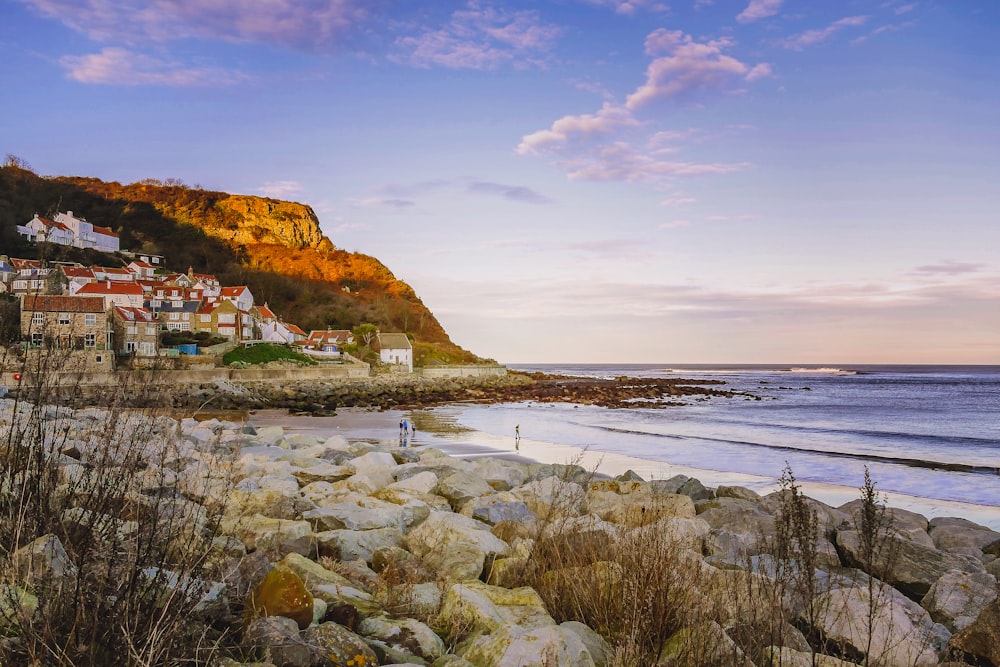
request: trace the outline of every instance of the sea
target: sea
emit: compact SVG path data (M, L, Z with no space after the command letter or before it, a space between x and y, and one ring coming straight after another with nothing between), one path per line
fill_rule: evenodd
M414 421L429 425L416 436L413 444L430 445L462 442L542 460L587 463L615 473L629 466L647 478L685 474L711 485L738 484L764 493L774 489L784 470L790 470L805 493L836 506L859 496L866 469L890 505L934 516L962 516L1000 531L1000 366L750 365L602 365L509 365L509 369L585 377L633 376L723 381L726 388L741 392L736 398L692 396L682 406L653 408L637 403L634 408L612 409L583 405L524 402L493 405L453 404L427 410Z

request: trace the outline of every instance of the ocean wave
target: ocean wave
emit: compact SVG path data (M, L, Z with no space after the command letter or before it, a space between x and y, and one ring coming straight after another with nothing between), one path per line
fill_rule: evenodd
M853 375L857 375L859 373L854 370L831 367L810 368L804 367L792 367L781 372L815 374Z
M935 470L991 475L1000 475L1000 466L991 466L884 455L872 453L850 452L754 442L704 436L692 436L658 433L603 425L595 428L611 432L634 435L640 435L679 440L698 440L743 446L778 451L784 451L889 464Z

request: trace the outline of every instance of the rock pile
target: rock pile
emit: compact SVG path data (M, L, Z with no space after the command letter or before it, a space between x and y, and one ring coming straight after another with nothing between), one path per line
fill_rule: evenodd
M395 665L449 667L587 667L607 665L618 648L582 622L554 618L555 611L534 588L520 585L546 534L596 550L626 535L647 531L676 546L709 586L702 593L729 608L718 618L681 629L666 642L655 664L848 665L860 660L887 666L935 665L945 659L1000 666L1000 610L996 578L1000 573L1000 534L962 519L926 517L891 509L892 528L885 540L897 556L886 571L873 571L854 520L855 503L835 508L807 499L818 521L813 598L795 602L777 597L793 622L782 629L780 644L754 648L743 632L750 605L729 597L735 579L766 589L789 567L774 552L783 500L780 493L762 497L742 487L707 488L691 478L645 481L630 473L615 480L597 478L577 466L449 457L436 450L374 445L230 422L160 419L143 474L151 480L169 479L168 488L150 483L145 493L171 493L185 504L190 522L221 515L214 580L201 586L206 622L230 624L240 644L235 654L280 667ZM20 578L1 584L0 626L10 622L12 604L29 617L43 592L34 582L69 586L78 573L56 536L46 535L14 552L10 559ZM52 408L50 419L71 420L77 437L54 453L65 476L83 474L92 442L81 414ZM624 575L597 557L585 567L612 586ZM695 663L683 651L697 637L715 652ZM567 568L548 575L582 582L583 570ZM119 530L132 530L123 517L113 517ZM231 657L215 662L228 667L244 664ZM9 429L11 401L0 410ZM169 437L171 456L158 457Z

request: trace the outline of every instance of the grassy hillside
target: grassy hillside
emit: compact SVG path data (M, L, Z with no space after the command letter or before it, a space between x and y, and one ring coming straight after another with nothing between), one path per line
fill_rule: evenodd
M115 260L97 253L58 246L35 248L18 236L15 227L26 222L36 213L47 215L70 210L95 224L109 227L120 236L122 250L139 250L164 255L168 268L182 273L192 266L196 272L213 273L228 285L247 284L260 304L266 302L286 320L305 328L348 328L369 321L387 332L410 332L420 344L417 363L475 361L476 356L454 344L438 321L407 284L396 279L392 272L374 257L340 250L321 234L314 213L307 206L263 198L235 195L149 181L125 185L82 177L41 177L28 170L9 164L0 168L0 253L31 258L43 253L48 258L107 264Z

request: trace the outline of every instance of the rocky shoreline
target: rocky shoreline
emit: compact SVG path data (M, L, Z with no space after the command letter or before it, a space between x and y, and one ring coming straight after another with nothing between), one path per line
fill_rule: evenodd
M695 479L643 480L630 472L610 481L573 464L553 465L495 458L456 458L433 449L406 448L289 432L278 426L256 428L252 423L156 417L145 431L122 421L126 435L149 434L139 445L142 465L111 469L132 501L88 508L95 491L76 492L105 459L114 415L98 409L41 408L8 400L0 402L5 435L25 420L37 419L38 443L63 485L61 525L114 536L144 532L142 507L165 502L211 545L201 579L155 578L177 595L195 596L189 621L225 631L211 664L288 666L587 667L606 665L851 665L859 661L890 666L951 664L1000 665L1000 608L996 579L1000 572L1000 534L960 518L935 518L889 509L890 528L880 538L894 556L891 562L874 562L859 521L860 501L834 508L804 497L796 507L787 490L762 496L742 487L707 488ZM1 656L19 656L33 621L46 610L45 594L69 587L82 573L71 532L43 534L7 547L6 572L32 573L0 583ZM670 607L685 608L646 662L628 662L629 644L611 629L579 622L566 595L605 589L623 606L643 597L631 584L653 587L655 574L683 574L661 592ZM815 518L815 538L797 546L787 538L789 511L799 507ZM803 562L816 569L807 596L798 585ZM5 477L4 497L23 476ZM632 562L659 563L661 567L627 567ZM615 551L615 544L643 546Z
M304 382L264 382L242 383L238 386L198 385L178 388L172 399L174 407L197 407L208 401L216 409L246 409L281 408L300 413L331 414L338 408L362 407L415 409L459 402L496 403L530 401L543 403L556 402L574 403L614 408L636 407L637 402L648 408L663 408L682 404L681 399L731 398L742 394L725 389L721 381L677 378L646 378L622 377L611 379L572 377L511 372L503 376L429 379L418 376L385 375L366 379Z

